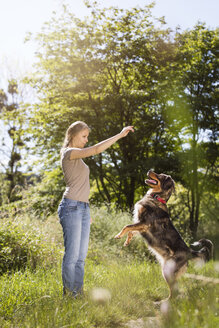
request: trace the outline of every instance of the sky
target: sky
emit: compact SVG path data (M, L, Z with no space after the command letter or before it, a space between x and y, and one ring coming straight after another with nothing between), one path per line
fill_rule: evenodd
M0 0L0 67L5 66L16 65L21 71L31 67L35 59L34 54L36 50L36 45L32 42L23 43L27 32L31 32L35 34L40 31L44 22L50 20L53 11L60 11L63 0ZM205 22L208 27L214 28L219 26L219 0L155 0L156 4L152 12L157 17L165 16L166 21L168 26L174 29L177 25L184 29L191 28L199 21ZM97 0L101 7L116 6L123 8L129 8L137 6L143 6L152 2L152 0ZM64 0L65 3L69 4L75 15L82 18L90 13L85 6L83 0Z

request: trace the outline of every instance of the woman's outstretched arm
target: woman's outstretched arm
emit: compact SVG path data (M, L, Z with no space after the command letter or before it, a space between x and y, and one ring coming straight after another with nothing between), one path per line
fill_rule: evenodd
M84 148L72 148L72 150L70 154L70 160L74 159L83 158L84 158L96 155L104 151L120 139L126 136L127 136L130 131L134 132L134 130L133 126L126 126L128 127L124 127L122 131L118 134L99 143L93 146L88 147Z

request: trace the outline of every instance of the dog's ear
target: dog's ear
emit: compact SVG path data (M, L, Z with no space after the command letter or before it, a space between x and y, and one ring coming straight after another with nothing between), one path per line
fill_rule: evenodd
M167 201L169 199L173 192L175 192L175 183L173 179L172 180L171 176L167 176L165 180L164 179L163 184L162 186L163 190L166 194Z
M170 177L172 176L167 176L163 182L162 187L164 188L162 189L166 191L170 189L175 190L175 185L174 180Z

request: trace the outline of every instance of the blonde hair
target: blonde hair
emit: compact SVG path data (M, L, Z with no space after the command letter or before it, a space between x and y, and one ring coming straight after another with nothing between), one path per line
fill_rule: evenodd
M86 123L82 121L77 121L73 123L68 127L68 128L66 132L64 141L62 147L61 151L69 146L70 143L75 136L81 131L87 129L90 131L90 129Z

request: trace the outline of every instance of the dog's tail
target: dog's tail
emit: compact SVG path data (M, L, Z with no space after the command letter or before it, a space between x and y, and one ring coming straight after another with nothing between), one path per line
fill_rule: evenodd
M201 248L200 250L196 250L190 249L191 251L192 259L196 259L198 258L203 261L206 262L212 259L213 259L213 248L214 248L213 244L210 240L206 239L203 238L198 241L191 244L192 247L196 247Z

